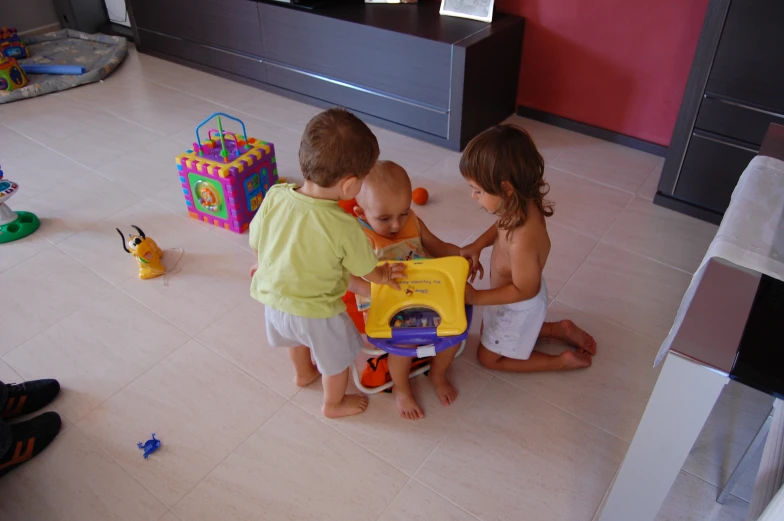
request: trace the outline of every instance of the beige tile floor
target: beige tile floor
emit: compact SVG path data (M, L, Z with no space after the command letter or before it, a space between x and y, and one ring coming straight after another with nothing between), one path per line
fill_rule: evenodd
M443 520L590 521L631 440L658 373L651 364L689 280L716 228L656 206L651 203L663 162L660 158L532 121L515 119L532 133L545 158L556 212L549 225L554 247L546 272L552 299L550 318L571 318L595 335L600 349L592 369L572 374L511 375L487 372L474 363L479 323L474 325L467 353L454 364L452 375L462 395L452 407L442 408L424 379L413 383L428 418L415 424L398 419L389 395L374 396L365 416L327 422L319 414L320 386L294 387L285 353L266 348L262 307L249 299L247 271L252 261L246 238L187 219L173 158L191 144L194 125L214 111L228 111L244 119L252 135L275 143L280 174L298 180L297 147L304 124L319 110L264 92L133 52L119 70L103 83L0 107L0 164L23 187L12 206L37 212L44 224L29 239L0 247L0 290L3 294L0 380L58 377L63 393L51 407L64 417L64 431L43 455L0 481L0 518L5 521L94 520L338 520L342 521ZM733 385L723 395L659 516L659 520L743 520L755 473L749 472L724 508L712 500L767 411L768 398ZM419 212L431 229L447 240L463 244L494 221L475 206L457 169L459 154L375 127L384 157L400 162L432 198ZM170 277L140 282L113 229L139 225L163 247L186 252ZM163 441L163 448L147 461L135 447L154 430ZM539 349L555 353L564 347L543 342Z

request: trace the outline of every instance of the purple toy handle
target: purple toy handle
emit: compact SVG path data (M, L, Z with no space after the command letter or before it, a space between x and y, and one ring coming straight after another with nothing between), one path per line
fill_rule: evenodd
M368 337L368 341L378 348L388 353L400 356L413 357L417 357L417 348L405 347L400 347L400 344L416 345L420 346L425 345L432 345L436 353L440 352L462 342L467 339L472 320L472 306L467 305L465 308L467 323L466 331L459 335L446 337L437 337L437 328L392 328L392 339L379 339Z

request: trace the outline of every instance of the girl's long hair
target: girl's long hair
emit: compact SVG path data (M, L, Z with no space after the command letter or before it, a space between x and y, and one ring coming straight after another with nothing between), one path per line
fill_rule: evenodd
M475 137L467 146L462 156L459 167L463 177L474 182L485 192L500 197L502 202L499 212L499 228L511 232L525 224L528 218L530 205L535 205L544 217L553 216L553 203L545 199L550 187L544 179L544 161L529 134L523 128L505 124L495 126ZM509 188L505 189L506 182Z

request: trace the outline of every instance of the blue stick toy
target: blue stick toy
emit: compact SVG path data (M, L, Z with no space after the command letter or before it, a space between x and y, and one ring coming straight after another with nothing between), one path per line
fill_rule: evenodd
M80 75L85 73L86 71L85 67L73 65L43 64L20 64L23 70L27 74L41 74L64 75Z
M161 441L155 438L155 433L152 433L152 439L148 440L143 445L141 442L137 443L137 447L144 450L143 459L147 459L149 455L159 449L161 445Z

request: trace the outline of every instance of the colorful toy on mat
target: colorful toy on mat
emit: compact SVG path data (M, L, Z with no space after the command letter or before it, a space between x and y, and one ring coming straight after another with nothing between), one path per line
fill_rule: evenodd
M16 29L12 27L9 28L3 27L0 30L0 57L20 59L29 57L29 52L19 37Z
M161 261L163 253L154 240L146 236L145 234L139 227L132 225L139 235L128 234L128 239L126 243L125 237L118 227L117 230L123 241L123 249L137 259L139 267L139 279L149 279L165 274L165 269Z
M4 179L4 175L2 169L0 169L0 244L11 242L21 239L31 234L37 230L40 225L38 217L33 213L21 211L17 212L12 211L6 204L9 199L20 189L18 184Z
M397 355L422 357L431 356L466 339L473 309L465 304L465 287L469 272L469 262L461 257L406 261L406 278L399 281L401 289L397 291L389 286L371 285L371 305L365 327L368 341L381 350ZM418 345L418 348L400 347L402 345Z
M244 232L258 209L269 188L278 182L277 168L273 144L247 136L244 122L225 113L215 113L196 127L196 139L192 149L176 158L181 183L190 217L239 233ZM221 116L241 124L242 134L224 131ZM208 129L206 141L201 141L199 130L216 117L218 129Z
M28 80L22 69L14 58L10 58L0 57L0 91L13 91L26 86L28 84Z
M144 459L147 459L149 455L159 449L161 445L161 441L155 438L156 434L152 432L151 439L142 444L141 442L137 443L137 448L144 450L144 454L143 455Z

